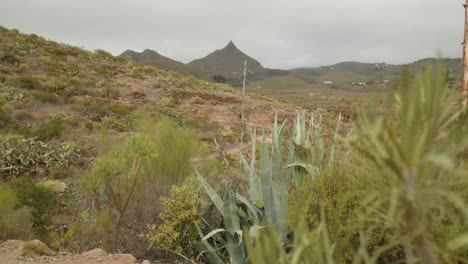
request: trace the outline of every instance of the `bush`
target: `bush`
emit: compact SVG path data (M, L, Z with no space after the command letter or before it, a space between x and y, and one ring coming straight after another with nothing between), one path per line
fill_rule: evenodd
M91 172L83 176L79 184L92 202L92 207L96 210L91 212L91 222L99 220L94 215L110 214L110 220L107 227L111 238L104 247L125 250L138 254L146 254L147 241L141 238L140 234L146 232L146 224L158 224L157 220L161 210L161 197L168 196L172 185L182 183L191 173L191 162L199 149L198 145L190 131L179 128L172 122L167 120L156 122L143 114L139 119L137 132L124 138L121 144L112 144L106 141L97 144L104 148L110 145L95 161ZM108 140L110 135L105 135L102 140Z
M101 96L108 99L118 99L120 97L120 93L118 89L114 87L110 86L108 87L107 87L101 92Z
M63 121L60 117L55 117L43 124L36 130L34 134L37 138L38 140L43 141L63 136L66 127Z
M128 107L124 105L119 103L114 103L111 108L112 112L113 112L120 115L127 115L129 113L129 109Z
M52 216L56 201L56 193L48 188L34 183L30 177L24 176L12 181L10 185L16 196L17 197L19 206L29 208L32 218L32 227L35 233L39 235L44 235L52 223Z
M106 51L101 49L98 49L93 52L100 58L104 58L104 59L109 61L113 61L115 58L112 54Z
M11 77L7 78L7 84L18 88L25 89L33 90L37 90L42 88L42 84L41 80L36 77L30 76L18 76L16 77Z
M0 53L0 62L4 62L8 64L14 65L18 64L20 60L12 53L8 53L9 52L5 53Z
M107 116L103 118L102 117L101 123L102 121L103 126L107 128L116 130L121 132L126 131L129 129L129 126L125 123L117 118L112 116Z
M30 238L32 233L31 226L31 218L30 209L23 207L19 207L18 199L13 191L8 187L4 185L0 185L0 240L15 239L21 239L25 240Z
M30 131L28 127L12 118L10 114L5 111L5 106L3 106L0 110L0 128L2 132L7 133L18 133L24 135L29 135Z
M34 92L32 95L34 99L44 103L54 104L58 104L62 102L62 98L59 96L55 94L47 92L37 91L38 92Z
M161 222L159 225L151 224L147 225L148 231L143 235L155 248L162 250L167 249L189 256L193 256L195 251L194 243L198 237L198 233L194 225L203 226L200 216L203 206L203 201L201 198L201 192L196 178L192 176L188 178L181 186L176 186L172 187L169 196L161 198L163 208L160 217Z

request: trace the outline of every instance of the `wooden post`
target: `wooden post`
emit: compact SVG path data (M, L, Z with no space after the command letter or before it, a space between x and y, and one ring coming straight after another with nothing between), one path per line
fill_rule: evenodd
M467 59L468 53L468 0L465 1L467 2L463 5L465 12L464 34L463 49L463 71L462 78L461 91L464 95L463 104L466 107L468 103L468 57Z

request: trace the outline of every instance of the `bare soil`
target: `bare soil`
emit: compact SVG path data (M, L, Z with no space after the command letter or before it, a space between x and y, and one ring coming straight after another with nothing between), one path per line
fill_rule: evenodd
M132 255L126 254L109 254L101 249L94 249L90 251L79 254L73 254L66 252L56 252L51 250L43 243L37 240L28 242L17 240L9 240L0 244L0 263L5 264L18 264L22 263L35 264L50 264L54 263L69 264L80 264L84 263L91 264L137 264L135 263L149 264L150 262L146 260L142 262L138 262Z

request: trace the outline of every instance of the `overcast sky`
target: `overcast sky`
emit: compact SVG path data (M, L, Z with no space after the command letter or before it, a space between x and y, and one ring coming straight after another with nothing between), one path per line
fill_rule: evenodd
M102 48L117 55L127 49L139 51L148 48L184 63L202 57L215 50L222 48L231 40L243 51L260 61L264 66L272 68L285 68L326 65L349 60L368 62L407 63L421 58L435 56L440 53L447 57L460 57L464 15L461 0L0 0L0 25L29 33L36 33L50 39L86 48L91 50Z

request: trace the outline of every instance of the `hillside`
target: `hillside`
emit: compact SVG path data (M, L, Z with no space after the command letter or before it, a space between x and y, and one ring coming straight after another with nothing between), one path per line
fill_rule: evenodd
M313 68L301 68L290 70L287 75L267 78L249 83L249 90L258 93L270 96L282 101L299 105L309 109L314 109L318 107L323 107L329 109L335 108L345 100L350 104L358 102L365 102L375 98L376 94L383 93L390 87L397 82L404 68L407 68L410 72L415 73L420 71L428 65L436 65L440 60L449 70L449 83L451 87L457 88L461 77L461 59L456 58L452 59L448 58L442 59L427 58L403 65L394 65L383 63L344 62L332 65Z
M120 56L124 57L128 56L137 62L147 65L152 66L158 67L158 68L167 70L176 71L183 74L190 74L190 72L186 65L182 63L164 56L160 54L153 50L146 49L140 53L130 50L123 52Z
M228 85L211 83L178 73L149 67L121 57L115 57L103 50L89 51L48 40L34 34L30 35L0 27L0 156L0 199L8 197L0 202L0 241L8 239L40 239L56 250L66 248L73 251L84 251L99 247L109 252L126 251L139 258L147 254L148 242L139 236L146 231L146 224L160 224L159 215L163 209L160 198L170 195L172 187L180 185L183 179L193 174L192 165L204 172L208 170L214 175L223 174L229 169L223 159L238 163L239 156L241 95ZM97 159L106 157L109 152L124 153L123 157L133 157L128 148L142 140L150 140L157 145L158 154L151 155L152 165L139 173L139 177L147 177L133 183L138 185L138 197L128 201L128 209L124 220L112 221L124 215L117 210L119 200L106 192L112 187L122 197L129 196L127 187L121 187L122 181L129 185L126 171L109 178L100 178L92 172ZM276 111L281 121L301 110L262 96L246 96L245 111L249 119L249 128L269 127ZM229 177L218 177L215 182L228 186L232 182L242 181L236 174ZM111 180L113 185L99 185ZM124 224L126 229L114 230ZM128 163L118 162L120 168ZM113 181L120 174L119 183ZM213 143L216 138L219 148ZM10 200L13 205L3 203Z

